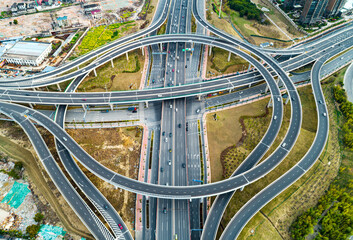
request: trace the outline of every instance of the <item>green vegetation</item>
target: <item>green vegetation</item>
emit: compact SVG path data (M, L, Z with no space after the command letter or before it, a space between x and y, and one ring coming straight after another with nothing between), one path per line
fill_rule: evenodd
M18 20L16 19L14 19L13 22L16 26L18 24Z
M40 226L38 225L31 225L26 228L26 232L29 236L31 238L35 238L37 235L40 229Z
M256 5L249 0L229 0L228 2L230 9L234 10L238 12L239 12L240 17L244 17L245 16L250 20L255 20L260 21L261 19L262 11L256 7Z
M166 30L166 23L165 21L159 29L158 28L157 35L160 35L165 34Z
M145 20L148 13L149 13L149 14L153 12L154 6L151 5L151 0L145 0L144 6L143 6L141 11L138 15L140 18Z
M196 26L196 21L193 15L191 17L191 32L196 32L197 24Z
M0 14L0 19L7 18L11 17L12 16L12 12L10 11L2 11Z
M22 162L16 162L14 168L10 171L6 171L1 169L0 172L2 172L17 180L21 178L21 174L23 166Z
M4 235L6 236L8 235L10 237L25 238L25 237L21 231L15 230L7 230L9 231L1 229L0 230L0 235Z
M120 37L125 32L136 25L133 21L128 21L121 23L117 23L107 26L101 26L95 27L91 29L87 32L87 34L83 39L81 43L78 47L79 52L78 55L82 55L95 49Z
M36 213L34 219L37 223L39 223L43 220L44 216L42 213Z
M320 222L321 226L321 229L315 239L318 240L330 239L343 240L350 236L353 231L352 227L353 223L353 197L343 189L333 185L326 194L319 199L318 205L310 209L302 215L298 217L291 227L292 238L296 240L304 240L307 235L314 233L314 226Z

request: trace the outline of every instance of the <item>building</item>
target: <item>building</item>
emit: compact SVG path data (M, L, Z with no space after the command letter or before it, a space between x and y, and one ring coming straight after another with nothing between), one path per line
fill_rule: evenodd
M100 12L101 10L101 8L99 4L93 4L87 3L89 4L83 4L84 11L86 15L91 15L92 13L93 11L93 13Z
M346 4L347 0L329 0L329 2L326 9L325 16L328 17L334 17L338 15L340 15L339 14L341 10L344 6Z
M47 43L31 41L21 41L17 42L3 54L0 58L0 62L4 60L9 63L24 65L39 66L43 61L50 53L52 49L51 43Z
M306 0L302 13L299 19L300 23L305 24L309 24L309 25L313 24L322 19L323 16L326 10L328 3L329 0Z

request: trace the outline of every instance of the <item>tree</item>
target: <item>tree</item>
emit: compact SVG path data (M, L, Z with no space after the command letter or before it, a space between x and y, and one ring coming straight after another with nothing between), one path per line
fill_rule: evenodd
M16 19L15 18L13 22L16 26L18 24L18 20Z
M38 225L31 225L27 227L26 230L26 231L29 236L29 237L34 238L35 238L38 233L40 229L40 226Z
M43 220L44 216L42 213L36 213L34 219L37 223L41 222Z
M9 22L10 27L12 24L12 22Z

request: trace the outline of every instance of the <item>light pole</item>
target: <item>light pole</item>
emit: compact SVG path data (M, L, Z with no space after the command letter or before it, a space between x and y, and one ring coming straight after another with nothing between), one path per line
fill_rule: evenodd
M221 14L222 8L221 10L222 6L222 0L221 1L219 13L219 18L221 18Z

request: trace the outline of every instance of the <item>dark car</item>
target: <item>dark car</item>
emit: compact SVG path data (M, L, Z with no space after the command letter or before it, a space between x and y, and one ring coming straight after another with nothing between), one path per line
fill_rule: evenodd
M168 213L167 212L166 208L164 208L163 211L164 214Z
M182 163L182 167L185 168L186 168L186 164L184 163Z
M165 131L163 131L162 134L162 136L165 136Z
M87 99L82 99L82 101L87 101Z
M180 122L178 125L179 128L182 128L180 127L182 126Z
M185 68L187 68L187 65L185 65Z
M172 133L169 133L169 137L172 137Z
M164 169L161 167L160 170L162 173Z
M109 207L105 204L104 203L103 207L106 211L108 208Z

